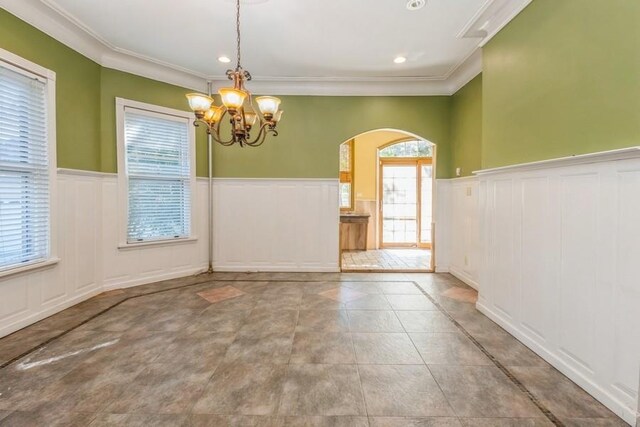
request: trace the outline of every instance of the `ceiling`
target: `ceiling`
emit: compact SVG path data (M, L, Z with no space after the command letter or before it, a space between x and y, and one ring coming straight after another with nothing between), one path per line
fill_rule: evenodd
M413 94L419 86L435 94L449 94L481 71L479 47L525 7L531 0L428 0L426 6L416 11L406 10L406 0L242 0L242 64L268 92L269 86L281 94L290 91L303 93L342 94L356 90L368 94ZM167 81L179 79L183 85L200 86L204 80L223 80L225 70L235 66L235 0L229 0L75 0L0 0L1 6L81 52L79 37L101 64ZM216 59L224 54L233 60L225 65ZM399 65L392 61L397 56L405 56L407 61ZM57 27L45 21L43 17L56 21Z

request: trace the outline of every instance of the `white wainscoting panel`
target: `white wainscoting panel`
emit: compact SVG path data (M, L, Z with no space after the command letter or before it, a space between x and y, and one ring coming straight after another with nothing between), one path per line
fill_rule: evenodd
M435 272L442 273L449 272L450 265L451 241L450 237L452 232L453 220L451 216L452 203L451 198L451 180L445 179L436 179L436 186L434 194L434 216L433 220L435 229L435 236L433 253L434 259Z
M339 224L338 179L214 179L214 269L224 271L339 271Z
M479 173L479 193L480 254L478 278L480 293L477 307L628 422L635 423L638 400L638 382L640 366L640 229L640 149L578 158L573 165L570 159L519 167L512 167ZM453 216L455 224L463 223L456 210L472 212L454 201ZM457 260L456 243L462 239L452 232L452 267ZM453 200L460 198L453 184Z
M59 170L57 177L57 211L54 215L58 231L56 252L59 259L58 263L41 269L23 272L0 279L0 337L8 334L109 289L125 287L193 274L205 270L207 266L207 181L198 181L194 225L196 234L203 232L196 241L160 246L149 246L124 250L118 249L118 226L117 179L116 175L68 170Z
M476 177L466 177L449 180L450 206L445 215L450 219L449 232L443 239L448 241L449 251L449 272L472 287L478 289L477 275L479 251L478 182Z
M193 274L206 270L208 261L208 222L207 205L208 183L206 179L197 179L194 215L192 226L195 239L161 245L119 248L119 216L117 175L68 170L58 170L58 211L55 216L58 222L57 254L60 262L49 267L8 276L0 280L0 337L5 335L106 290L126 287ZM214 179L214 269L221 271L339 271L338 238L339 228L338 179Z
M57 255L60 259L59 263L38 270L28 271L0 279L0 336L3 336L99 293L103 290L98 267L100 262L101 188L102 177L96 174L76 175L58 174L57 189L57 202L58 212L53 215L58 221Z
M119 248L120 227L125 227L125 224L118 224L120 208L117 203L118 197L118 181L116 175L110 175L103 179L102 206L102 211L104 219L102 223L102 264L104 285L105 289L123 288L151 282L184 276L206 270L208 261L207 244L208 237L207 222L207 182L203 180L197 180L196 191L197 193L193 199L195 206L192 222L192 233L196 239L182 242L173 242L166 245Z

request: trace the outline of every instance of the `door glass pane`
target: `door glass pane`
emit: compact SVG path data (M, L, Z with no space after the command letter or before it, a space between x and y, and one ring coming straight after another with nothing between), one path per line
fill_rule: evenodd
M382 240L384 244L417 243L417 169L415 165L383 165L382 182L383 189L382 204L382 222L383 233Z
M432 198L433 184L432 177L433 167L430 165L421 165L421 224L421 243L431 243L432 235Z

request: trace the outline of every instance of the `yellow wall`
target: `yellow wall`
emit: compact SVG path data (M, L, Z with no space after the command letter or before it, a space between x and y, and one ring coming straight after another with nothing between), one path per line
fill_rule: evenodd
M354 150L355 158L355 172L354 177L355 183L354 188L356 201L361 200L376 200L377 163L377 152L378 148L395 140L407 138L413 136L406 133L397 131L381 131L367 133L355 138Z

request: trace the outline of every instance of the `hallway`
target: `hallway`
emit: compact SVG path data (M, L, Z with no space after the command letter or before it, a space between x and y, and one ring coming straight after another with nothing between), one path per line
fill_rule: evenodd
M418 270L427 271L431 269L431 250L427 249L403 248L398 248L394 249L378 249L363 251L343 251L342 256L342 271L413 271Z
M0 340L0 424L14 426L37 425L85 425L300 426L404 426L408 425L467 426L544 426L561 422L568 426L615 426L624 424L598 402L475 309L476 292L448 274L267 273L216 273L166 281L102 294Z

